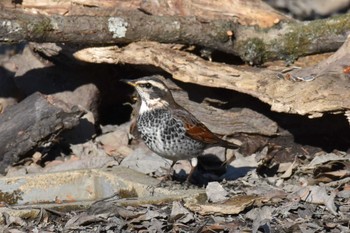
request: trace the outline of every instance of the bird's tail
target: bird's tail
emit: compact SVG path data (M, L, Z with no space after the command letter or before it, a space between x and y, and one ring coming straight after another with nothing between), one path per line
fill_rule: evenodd
M240 146L235 143L229 142L225 140L221 139L220 140L218 144L223 147L225 148L232 149L238 149Z

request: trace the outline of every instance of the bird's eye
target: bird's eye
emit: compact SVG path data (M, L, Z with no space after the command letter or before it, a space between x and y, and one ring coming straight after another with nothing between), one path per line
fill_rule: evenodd
M149 83L145 83L143 86L148 89L152 87L153 86Z
M138 85L143 88L149 89L153 86L149 83L142 83Z

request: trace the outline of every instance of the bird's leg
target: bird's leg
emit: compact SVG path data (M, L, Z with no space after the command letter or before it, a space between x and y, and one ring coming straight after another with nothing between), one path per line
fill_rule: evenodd
M191 165L191 169L189 174L188 175L186 179L186 183L190 183L191 178L193 174L197 167L198 163L198 159L195 157L196 158L192 158L190 161Z
M176 163L178 161L172 161L172 163L170 167L167 171L167 172L164 177L161 178L159 184L156 186L160 187L164 187L164 185L165 185L167 181L172 180L173 180L172 178L172 174L174 170L173 167Z
M174 171L173 167L176 163L178 161L172 161L172 163L170 167L167 172L167 173L162 180L163 181L171 180L173 171Z
M230 158L227 158L227 148L225 148L225 160L222 164L222 166L227 166L231 164L231 162L232 162L236 159L236 155L234 151L233 152L233 153Z

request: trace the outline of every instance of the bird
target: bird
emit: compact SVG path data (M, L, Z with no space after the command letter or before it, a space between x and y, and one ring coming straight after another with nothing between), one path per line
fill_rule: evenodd
M141 104L139 108L136 125L138 132L148 148L158 155L172 161L170 170L178 160L190 160L192 168L185 182L189 182L194 171L198 163L197 157L202 154L205 149L216 146L219 146L230 149L236 149L240 146L222 139L211 131L200 121L192 114L187 110L181 106L175 101L171 92L164 82L160 80L158 75L141 77L137 79L121 80L135 88L141 100Z

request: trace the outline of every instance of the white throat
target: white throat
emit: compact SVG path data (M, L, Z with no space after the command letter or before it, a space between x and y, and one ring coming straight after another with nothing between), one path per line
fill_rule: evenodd
M148 104L146 104L146 102L142 100L141 106L140 107L139 114L141 114L145 112L159 108L164 107L169 105L168 102L164 101L159 98L156 99L148 100Z

